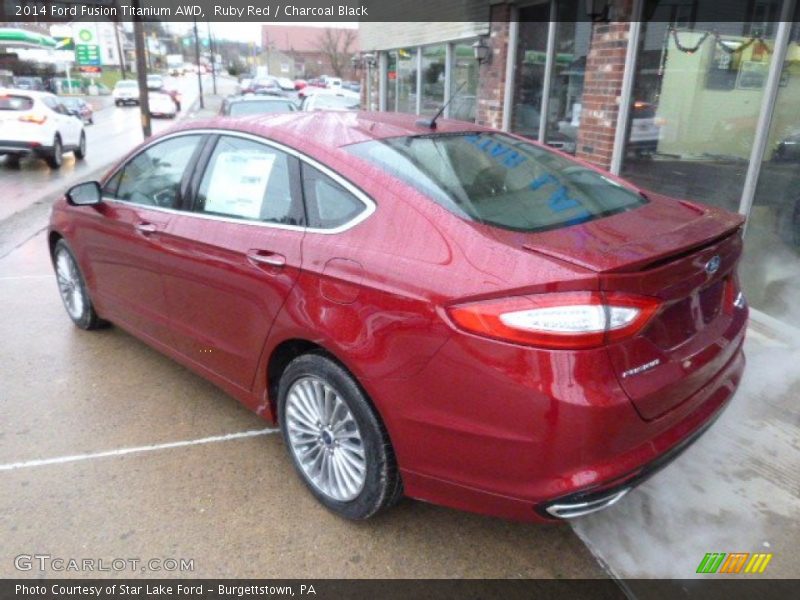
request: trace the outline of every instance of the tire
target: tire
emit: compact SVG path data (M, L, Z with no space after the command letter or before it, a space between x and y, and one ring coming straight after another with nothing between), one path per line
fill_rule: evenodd
M81 134L79 144L77 148L75 148L74 153L76 160L83 160L86 156L86 139L85 132L82 131Z
M53 250L52 261L56 274L59 292L68 315L76 326L85 330L92 330L108 325L96 313L88 293L85 282L73 253L65 241L61 239L56 244Z
M122 104L119 100L115 100L115 106L120 107Z
M10 154L6 156L5 164L8 168L13 169L19 169L20 165L21 157L15 154Z
M52 151L46 156L45 160L51 169L60 169L63 163L63 148L61 139L57 134L54 139Z
M285 444L296 470L316 499L333 512L348 519L359 520L367 519L397 502L402 495L402 486L393 450L385 429L364 392L350 374L338 364L322 354L310 353L294 359L286 368L280 379L278 401L278 417ZM325 411L323 405L332 407Z

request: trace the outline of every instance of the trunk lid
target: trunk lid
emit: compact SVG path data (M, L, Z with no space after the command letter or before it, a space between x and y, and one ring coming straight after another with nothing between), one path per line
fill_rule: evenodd
M658 312L638 335L607 346L607 351L620 384L644 420L655 419L680 404L697 391L732 358L739 346L746 319L746 310L733 309L733 300L738 291L736 265L743 249L739 230L744 218L722 210L649 195L650 202L637 209L582 224L537 234L525 234L503 231L498 234L503 242L517 244L532 252L577 265L597 273L601 290L623 292L656 297L663 303Z

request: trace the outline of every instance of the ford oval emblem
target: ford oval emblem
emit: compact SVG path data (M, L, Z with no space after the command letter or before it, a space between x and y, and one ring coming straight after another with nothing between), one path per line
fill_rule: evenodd
M719 255L715 255L707 262L705 266L705 270L708 275L712 275L717 272L721 264L721 259Z

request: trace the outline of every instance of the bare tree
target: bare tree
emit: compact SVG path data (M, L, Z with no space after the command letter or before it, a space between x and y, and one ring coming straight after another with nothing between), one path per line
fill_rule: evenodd
M337 29L327 28L323 30L321 35L317 42L316 47L320 53L324 55L330 65L334 75L341 78L343 74L350 64L351 54L351 47L355 41L357 33L356 29Z

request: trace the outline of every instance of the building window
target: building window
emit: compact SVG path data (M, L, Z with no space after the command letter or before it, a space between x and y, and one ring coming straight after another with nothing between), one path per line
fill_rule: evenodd
M432 116L438 112L444 101L446 50L446 45L436 45L421 48L422 57L421 70L422 75L421 82L421 96L420 114Z
M451 81L451 89L450 96L452 100L449 109L449 118L471 122L476 122L476 102L478 86L479 66L472 47L472 42L454 44L452 48Z
M717 205L734 211L738 209L755 134L766 77L772 57L774 23L754 27L741 2L722 10L718 0L698 0L690 13L677 11L673 1L653 0L647 3L640 39L622 174L642 186L671 196ZM711 18L727 18L728 22L711 22Z

